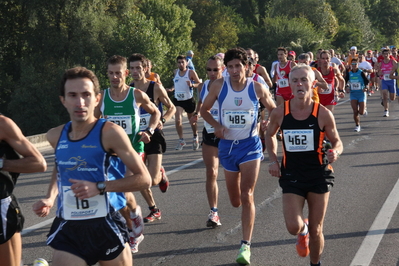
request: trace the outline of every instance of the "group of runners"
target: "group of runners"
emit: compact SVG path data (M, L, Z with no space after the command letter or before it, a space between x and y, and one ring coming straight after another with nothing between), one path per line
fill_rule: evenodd
M250 265L250 250L255 218L254 192L265 148L269 158L269 173L278 178L283 194L283 213L288 232L297 236L296 250L301 257L310 256L310 265L319 265L324 246L323 225L330 192L334 182L334 172L331 164L337 160L343 149L333 115L334 107L339 99L349 92L356 126L355 131L360 132L360 116L367 113L366 103L367 93L380 90L385 116L389 116L389 101L395 100L396 59L390 57L392 51L388 47L382 50L382 59L374 60L368 52L366 58L353 46L346 62L335 60L334 51L319 50L314 61L311 53L300 54L296 62L296 53L281 47L276 50L278 59L272 66L269 74L265 67L258 64L258 54L251 49L234 48L210 57L206 63L207 80L203 82L188 64L194 55L192 51L176 58L177 68L173 74L173 88L163 88L159 75L151 71L151 61L141 54L133 54L128 58L116 55L107 60L107 70L110 86L101 92L97 78L93 72L83 67L76 67L65 71L60 88L60 99L70 115L70 122L50 130L46 137L55 151L56 166L53 170L47 195L33 205L34 212L41 217L47 216L57 200L56 218L50 230L47 242L54 250L52 261L54 265L128 265L133 265L133 256L144 237L144 224L161 219L161 212L150 189L157 184L162 192L167 192L169 182L162 164L162 156L166 149L165 137L162 131L163 125L174 116L178 140L175 150L182 150L186 145L182 127L183 113L187 113L193 135L192 149L197 150L201 146L206 172L206 191L210 210L205 225L214 228L222 225L218 210L218 187L217 182L219 163L223 168L227 190L232 206L241 208L242 236L236 262ZM22 155L23 159L12 159L5 156L0 161L0 173L45 171L45 163L42 157L7 118L0 116L15 132L0 139ZM10 235L0 246L0 255L6 254L10 259L8 265L19 265L21 248L11 257L12 247L19 246L12 243ZM144 217L134 195L139 190L149 207L149 214ZM198 135L198 123L201 116L204 121L201 142ZM281 140L283 155L279 161L277 139ZM309 207L307 218L302 211L306 200ZM371 68L359 65L370 60L375 65ZM12 188L11 192L1 197L12 201ZM129 86L125 81L130 74L133 81ZM167 92L174 92L173 101L169 98ZM194 90L199 91L196 101Z

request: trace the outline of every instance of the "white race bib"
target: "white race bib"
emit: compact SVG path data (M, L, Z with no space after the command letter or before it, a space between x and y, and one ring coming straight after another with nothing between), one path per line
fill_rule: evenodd
M310 129L306 130L283 130L284 143L285 145L286 151L291 152L296 152L313 151L314 149L314 141L313 136L314 138L314 133L313 129Z
M278 79L278 84L279 88L285 87L289 87L289 84L288 79Z
M192 98L190 93L189 93L185 91L176 91L175 93L175 97L177 101L182 101L187 100L191 98Z
M384 74L383 79L386 80L392 80L390 78L390 74Z
M359 82L352 82L350 83L351 89L352 90L361 90L361 83Z
M66 220L84 220L105 217L107 214L106 199L106 195L97 195L93 197L83 200L79 200L75 195L69 186L62 186L63 202L63 218Z
M332 89L332 84L327 84L328 88L327 90L320 90L322 91L318 93L320 94L330 94L332 92L333 88Z
M140 117L140 131L144 131L148 127L151 116L151 114L147 113L143 114L141 114Z
M209 133L214 133L214 129L209 123L204 120L204 126L208 134ZM210 112L213 118L217 121L219 121L218 109L211 109Z
M251 126L253 118L253 111L249 110L223 110L223 124L229 129L235 130L236 129L242 130L243 129L249 129Z
M131 115L119 115L121 116L113 115L108 115L106 119L109 121L114 123L122 127L128 135L132 134L132 126Z

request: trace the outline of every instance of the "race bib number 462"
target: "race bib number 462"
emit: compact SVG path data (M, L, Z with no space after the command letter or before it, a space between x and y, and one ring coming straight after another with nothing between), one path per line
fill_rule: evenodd
M296 152L313 151L314 149L314 140L313 138L314 134L313 129L310 129L306 130L283 130L283 135L285 147L287 152Z

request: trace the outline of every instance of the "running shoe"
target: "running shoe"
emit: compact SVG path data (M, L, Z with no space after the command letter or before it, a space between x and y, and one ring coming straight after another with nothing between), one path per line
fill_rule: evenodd
M310 252L309 247L309 232L305 235L298 234L297 239L296 248L298 255L302 257L306 257L308 256ZM304 219L304 224L305 222L308 226L308 219Z
M389 117L389 112L390 111L386 110L385 109L383 117Z
M363 115L365 118L368 114L368 113L367 109L365 109Z
M209 227L216 228L216 227L221 225L220 219L217 212L215 212L211 210L210 211L210 212L208 216L207 227Z
M162 165L160 170L161 174L161 182L159 183L159 187L161 191L161 192L165 193L168 189L169 185L169 181L167 176L166 175L165 170L163 166Z
M193 150L198 150L199 148L199 143L198 136L193 138L193 142L192 147L193 145Z
M179 140L179 141L175 149L176 150L182 150L183 148L186 144L186 142L184 140L180 139Z
M244 243L243 243L240 248L239 253L236 260L237 263L246 265L250 264L250 258L251 254L250 250L250 246Z
M156 220L160 220L161 218L161 211L159 209L155 209L157 210L151 211L149 215L143 219L144 221L144 223L150 223L155 221Z
M372 92L370 92L372 91L368 92L368 96L371 96Z
M130 213L130 217L132 221L133 225L132 232L134 237L136 237L142 234L144 229L144 225L141 208L139 205L137 205L135 213L131 212Z
M355 132L360 132L361 130L361 129L360 125L357 125L354 129Z
M144 235L142 234L137 237L136 238L131 235L130 237L130 241L129 243L131 248L131 252L133 253L137 253L138 252L138 248L139 244L143 241L144 237Z

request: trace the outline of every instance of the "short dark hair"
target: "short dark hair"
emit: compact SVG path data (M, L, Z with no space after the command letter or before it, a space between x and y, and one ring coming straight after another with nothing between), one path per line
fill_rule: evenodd
M187 61L187 59L185 55L179 55L178 57L177 55L176 61L181 60L183 59Z
M147 67L147 60L148 60L143 54L137 53L132 54L129 58L129 63L132 62L139 61L141 62L143 67Z
M286 54L288 53L288 52L286 48L282 47L278 47L277 49L277 53L279 51L283 51L285 55Z
M112 65L121 64L126 67L127 67L127 61L126 57L125 57L118 55L115 55L111 56L107 61L107 68L108 66L108 65Z
M233 48L228 50L225 54L224 61L224 63L227 67L227 63L232 60L237 59L239 59L244 66L248 64L248 57L245 50L243 48L239 47L235 48Z
M322 54L326 54L330 57L328 58L331 58L331 53L327 50L323 50L320 52L320 57Z
M84 67L75 67L65 71L61 81L60 92L60 96L65 97L65 85L67 80L77 79L80 78L86 78L90 79L93 83L94 87L94 92L97 96L100 92L100 88L98 79L94 73L90 70Z

